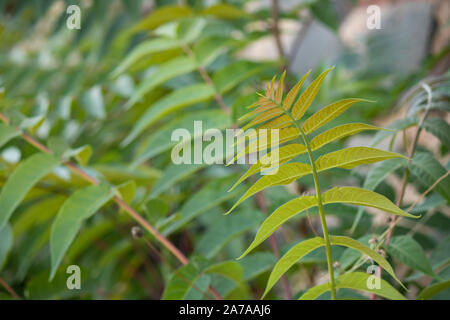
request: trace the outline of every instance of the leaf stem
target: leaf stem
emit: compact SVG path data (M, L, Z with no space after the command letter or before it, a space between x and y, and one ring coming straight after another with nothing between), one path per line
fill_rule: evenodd
M323 208L323 204L321 192L318 177L317 171L312 153L309 142L303 130L297 125L297 127L300 131L302 137L306 147L309 158L311 164L313 177L316 191L316 195L318 202L318 206L321 222L326 248L327 263L329 274L332 300L336 300L336 292L334 274L332 257L331 252L331 243L329 237L325 216Z

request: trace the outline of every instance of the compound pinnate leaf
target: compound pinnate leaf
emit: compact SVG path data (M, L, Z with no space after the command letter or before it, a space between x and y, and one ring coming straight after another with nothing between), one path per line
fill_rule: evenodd
M446 280L448 281L444 281L436 283L422 290L418 296L417 295L417 300L427 300L431 298L440 292L449 288L450 288L450 280Z
M123 61L113 72L111 76L115 78L125 71L136 62L148 55L171 49L178 47L179 45L178 41L171 39L160 38L149 40L138 45Z

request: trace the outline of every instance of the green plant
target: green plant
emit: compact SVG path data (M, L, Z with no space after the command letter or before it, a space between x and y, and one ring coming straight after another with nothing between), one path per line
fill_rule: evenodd
M338 126L318 135L311 140L309 135L338 116L355 103L365 100L357 99L344 99L329 105L312 115L301 124L299 122L314 99L324 78L331 69L327 69L318 77L296 98L300 89L308 74L303 77L283 99L283 74L276 88L273 80L259 100L251 106L256 108L249 114L255 117L246 127L264 124L258 129L279 129L280 145L298 139L300 143L291 143L279 146L279 165L282 165L276 173L261 178L238 200L228 213L250 196L272 186L288 184L306 175L312 174L314 181L316 195L296 198L279 207L263 222L252 243L240 258L245 256L268 237L285 222L296 215L310 208L318 206L324 238L318 237L300 242L287 252L276 264L270 276L264 295L269 291L280 277L297 261L316 248L325 247L329 277L329 285L322 285L311 289L302 297L315 298L325 291L330 290L332 299L336 299L336 288L349 288L375 292L379 295L394 299L403 297L388 284L384 282L381 290L371 291L366 284L368 275L363 273L346 273L335 280L331 250L332 245L346 246L362 252L382 266L398 281L390 264L378 253L348 237L340 236L331 236L328 231L325 215L324 205L332 203L345 203L373 207L395 215L413 218L417 217L402 210L385 197L372 191L353 187L337 187L322 193L319 183L318 173L334 168L350 169L357 166L395 158L406 158L402 155L368 147L352 147L325 154L316 160L312 152L335 140L366 130L379 130L380 128L357 123ZM235 186L249 176L264 169L264 159L261 159L248 170ZM246 154L251 150L259 151L269 145L260 143L259 137L246 148ZM285 163L304 153L308 154L309 164L295 162Z

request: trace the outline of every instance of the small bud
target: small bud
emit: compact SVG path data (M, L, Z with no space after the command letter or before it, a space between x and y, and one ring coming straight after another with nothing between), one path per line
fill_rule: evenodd
M382 257L386 258L386 253L383 249L379 249L378 252Z
M378 238L376 236L372 237L368 242L370 243L368 244L375 245L378 243Z
M340 267L341 266L339 262L337 261L333 263L333 268L336 269Z
M144 233L142 229L138 226L134 226L133 228L132 226L131 232L132 236L137 239L138 239L144 236Z

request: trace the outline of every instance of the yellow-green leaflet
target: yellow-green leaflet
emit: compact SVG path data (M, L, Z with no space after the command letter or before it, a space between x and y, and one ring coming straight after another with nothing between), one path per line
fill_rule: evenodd
M304 82L311 72L311 68L301 79L289 92L284 100L283 105L283 106L285 109L286 110L290 110L292 104L297 96L298 93Z
M386 259L378 253L370 248L359 242L351 238L344 236L331 236L331 244L336 245L348 247L356 250L369 257L381 266L386 271L400 284L404 287L400 280L397 277L392 267Z
M278 131L278 139L272 138L272 132L269 128L264 134L261 130L257 130L254 136L250 136L250 138L256 138L256 140L250 141L249 145L243 150L236 155L229 163L230 164L236 160L250 153L264 151L270 147L272 148L297 138L300 134L298 129L294 128L283 128ZM239 138L237 144L245 142L245 137ZM272 139L275 139L274 143L272 143Z
M50 279L53 278L62 260L65 253L73 241L81 226L84 220L88 218L103 206L106 202L112 198L112 194L107 185L94 185L76 191L71 197L67 199L61 207L53 223L51 230L50 242L51 262L51 272Z
M262 299L270 290L281 277L285 273L296 263L303 257L312 251L320 247L325 246L324 238L319 237L314 238L305 240L296 245L287 252L276 264L273 269L271 273L264 293Z
M300 163L289 163L284 165L279 168L277 173L273 175L267 175L258 180L253 186L249 188L245 194L238 200L226 214L229 214L235 207L248 198L254 194L260 191L272 186L285 185L290 183L301 177L311 173L312 171L311 166L306 164Z
M292 109L292 113L293 117L297 120L301 118L304 114L313 101L318 92L323 81L325 77L333 68L330 68L317 77L301 95L297 101L294 105Z
M385 130L385 129L378 127L366 124L360 123L353 123L349 124L346 124L335 127L324 132L318 135L311 140L310 145L312 150L316 150L327 144L337 140L360 132L366 130Z
M394 158L406 158L399 154L385 151L368 147L351 147L345 149L339 150L335 152L329 153L322 156L315 162L317 170L319 171L324 171L333 168L338 168L351 169L355 167L360 165L373 163Z
M386 281L383 279L379 279L380 283L380 289L375 288L371 289L367 284L370 279L371 275L366 273L358 272L354 272L352 273L347 273L342 275L337 278L336 288L344 288L363 291L375 294L379 296L384 297L391 300L406 300L406 298L401 294ZM304 293L298 300L314 300L324 293L330 290L330 283L325 283L311 288Z
M351 106L355 103L360 101L364 101L368 102L368 100L352 98L348 99L344 99L327 106L318 111L305 121L302 127L303 131L307 134L312 132L321 127L335 118L341 114Z
M302 154L306 152L306 147L301 144L291 144L280 147L278 150L278 161L275 163L269 163L268 159L272 158L272 152L268 154L259 160L249 168L247 172L239 178L239 179L233 186L230 190L231 191L243 181L250 176L265 169L270 168L272 164L272 166L281 165L297 156Z
M343 203L359 205L371 207L376 208L389 213L401 216L412 218L417 218L421 217L410 214L396 206L394 203L384 196L373 191L363 189L355 187L336 187L322 194L324 204L335 203Z

